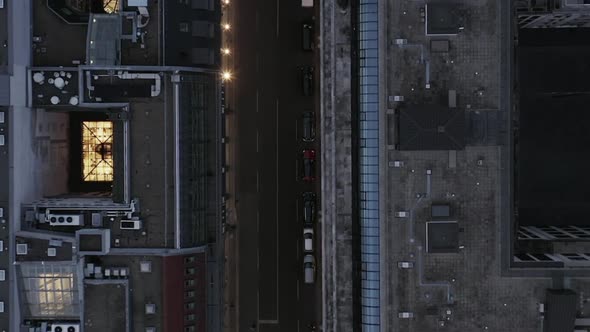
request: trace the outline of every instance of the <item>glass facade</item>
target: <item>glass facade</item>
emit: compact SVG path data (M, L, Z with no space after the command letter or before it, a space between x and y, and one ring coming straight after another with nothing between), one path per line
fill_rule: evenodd
M359 0L358 21L358 34L359 104L359 189L361 248L361 317L362 331L373 332L380 332L380 275L379 198L379 121L378 24L378 0Z
M78 291L75 265L48 264L36 263L20 264L20 271L22 278L23 287L21 288L23 305L26 309L25 316L29 318L59 318L78 317L80 314L80 302Z

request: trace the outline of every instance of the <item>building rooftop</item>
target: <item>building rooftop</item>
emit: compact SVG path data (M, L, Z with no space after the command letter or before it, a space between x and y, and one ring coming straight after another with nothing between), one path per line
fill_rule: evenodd
M61 18L52 10L47 5L47 1L32 1L32 7L33 15L32 19L33 29L33 43L32 47L33 55L33 66L72 66L73 62L79 61L83 63L86 57L85 43L87 34L87 24L69 24Z
M165 57L164 62L167 65L180 66L197 66L214 67L219 66L220 62L221 36L221 25L219 24L221 17L220 4L216 2L207 0L192 0L183 2L179 1L168 1L164 2L165 11L167 14L164 39L165 39Z
M577 293L588 291L589 284L580 280L553 278L550 272L535 272L538 278L527 278L532 272L506 268L510 253L500 252L499 247L510 242L511 233L505 233L504 227L511 219L505 215L507 205L503 195L510 177L506 162L510 156L508 146L510 104L503 97L506 90L511 91L510 82L502 81L507 69L502 62L509 49L497 47L502 41L513 40L507 32L496 28L505 25L509 18L496 13L511 13L505 3L489 0L477 1L458 1L455 6L461 10L464 30L453 36L427 36L422 14L425 10L424 4L409 2L388 10L386 17L388 37L384 57L386 64L379 73L386 73L386 93L383 118L386 131L380 157L388 161L380 167L383 206L379 232L384 245L381 249L381 305L393 314L381 316L381 329L407 331L507 331L532 332L542 330L543 323L538 304L545 302L547 288L567 286ZM398 149L396 138L416 116L410 112L415 105L435 105L440 109L455 109L464 114L463 148L448 147L438 150ZM433 217L432 204L447 204L452 207L449 218ZM397 122L396 111L405 109L411 114ZM396 211L408 211L407 217L395 217ZM411 262L414 268L407 268L399 262ZM404 313L412 313L413 319L404 319ZM437 224L432 221L450 221L458 222ZM449 98L451 90L456 92L456 98ZM430 253L440 248L447 253ZM432 45L433 40L449 42ZM581 315L588 317L590 310L586 309ZM436 120L437 113L426 118Z
M53 0L46 3L39 1L33 3L33 66L70 66L74 64L101 65L131 65L154 66L158 65L217 68L220 63L220 23L221 13L219 4L206 0L149 2L147 7L129 6L127 1L116 1L117 9L91 13L89 8L72 8L73 4L84 4L84 2L77 3ZM165 12L166 20L161 19Z

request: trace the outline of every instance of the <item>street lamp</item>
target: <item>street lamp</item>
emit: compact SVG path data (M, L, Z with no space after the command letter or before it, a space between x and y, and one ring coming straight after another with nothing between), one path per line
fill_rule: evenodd
M229 48L224 48L221 50L223 55L230 55L231 51Z
M222 71L221 77L222 75L222 80L225 81L230 81L232 78L232 73L229 71L224 71L223 73Z
M222 26L225 31L229 31L231 27L232 26L228 23L223 24Z

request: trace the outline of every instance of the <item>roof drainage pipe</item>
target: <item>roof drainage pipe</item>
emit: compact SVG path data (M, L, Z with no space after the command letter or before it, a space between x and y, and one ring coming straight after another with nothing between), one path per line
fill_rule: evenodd
M119 78L124 80L133 79L151 79L155 80L155 84L151 86L151 97L156 97L160 94L161 88L161 76L157 73L130 73L126 71L115 76Z

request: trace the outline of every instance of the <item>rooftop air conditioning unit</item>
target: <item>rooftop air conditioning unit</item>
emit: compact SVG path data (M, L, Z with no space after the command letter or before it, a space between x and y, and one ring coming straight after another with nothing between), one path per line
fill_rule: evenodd
M81 226L83 223L83 215L81 214L63 215L65 214L47 214L47 220L51 226Z
M142 225L142 224L141 220L135 217L131 219L122 219L120 222L120 229L125 230L137 230L141 229Z
M49 332L80 332L80 324L70 323L56 323L58 324L53 324L50 329Z

